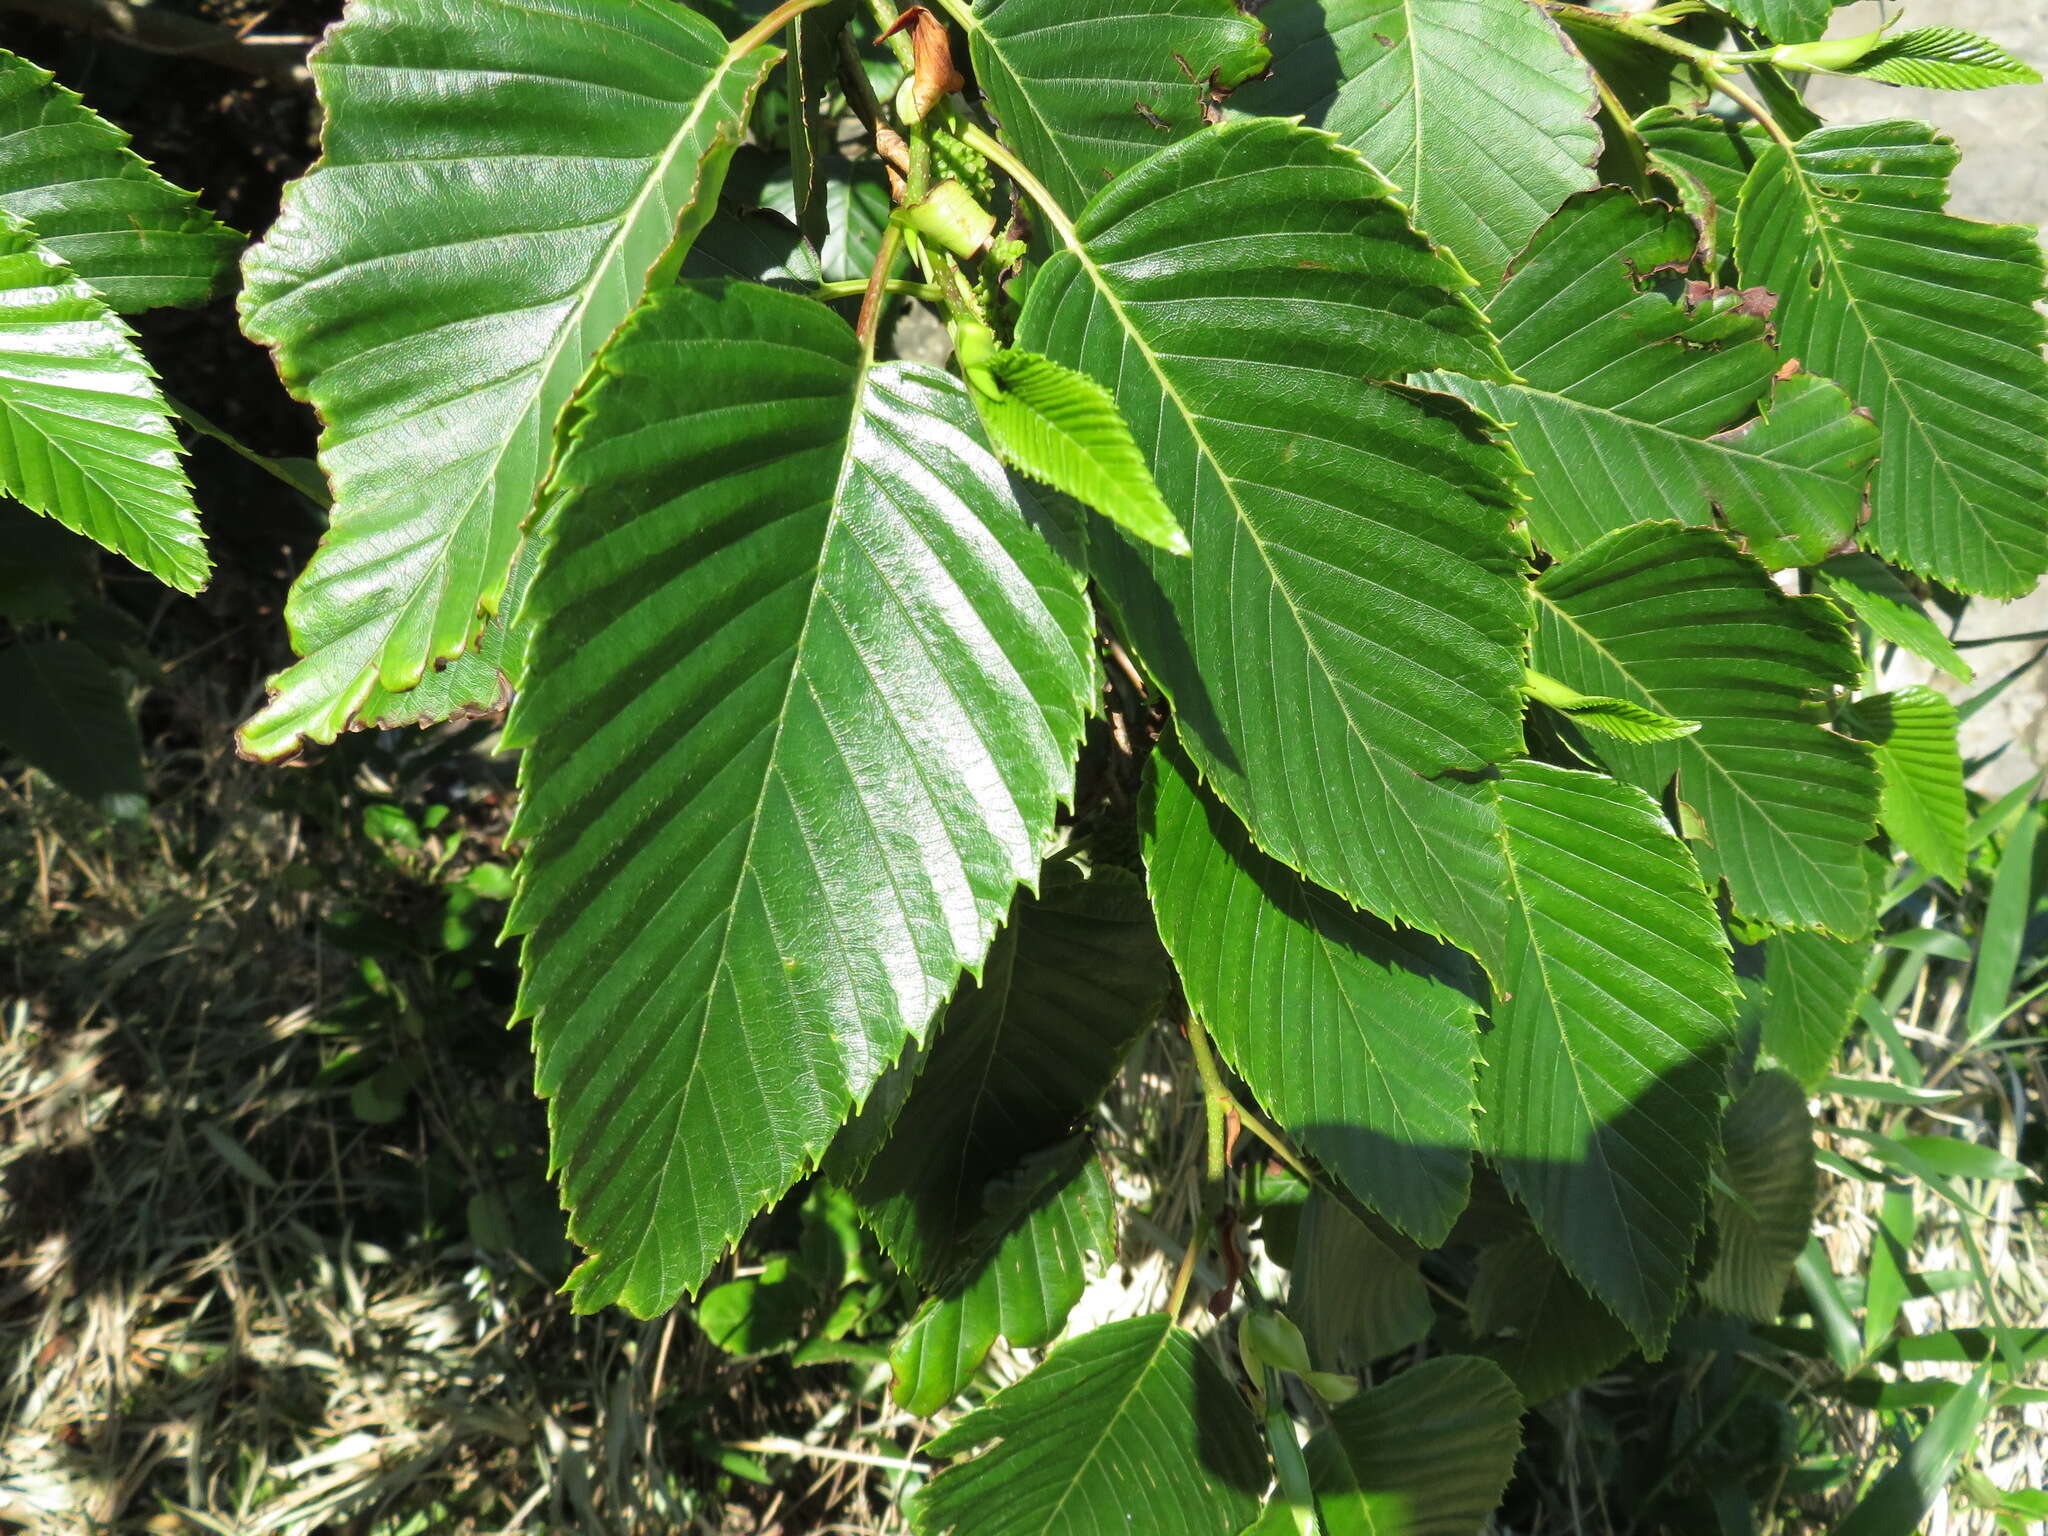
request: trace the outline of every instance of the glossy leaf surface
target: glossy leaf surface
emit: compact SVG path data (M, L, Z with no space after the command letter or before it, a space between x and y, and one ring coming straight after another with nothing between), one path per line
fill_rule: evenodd
M912 1499L911 1523L920 1536L1236 1536L1254 1518L1270 1473L1245 1402L1203 1345L1161 1313L1104 1325L1056 1348L1037 1369L934 1439L926 1449L935 1457L956 1456L985 1445L980 1454L944 1469Z
M1553 554L1568 555L1616 528L1659 517L1706 524L1719 511L1769 566L1816 562L1854 529L1861 510L1863 487L1878 445L1876 429L1833 384L1804 374L1773 383L1784 361L1744 296L1713 294L1689 304L1648 286L1657 273L1685 269L1699 238L1693 222L1673 208L1639 204L1628 191L1613 187L1572 200L1536 237L1489 308L1505 356L1522 380L1514 385L1448 378L1443 382L1511 426L1515 445L1531 469L1529 522L1538 541Z
M1862 542L1887 559L1964 591L2004 597L2025 592L2048 568L2048 360L2043 359L2043 257L2030 229L1962 220L1944 212L1956 147L1925 124L1890 120L1862 126L1819 129L1798 141L1796 157L1773 145L1762 152L1743 191L1736 252L1743 279L1780 295L1773 318L1783 350L1841 386L1877 418L1883 443Z
M249 752L272 758L346 730L373 690L413 688L435 662L460 655L499 603L520 532L552 453L554 423L593 355L658 273L673 274L694 227L708 217L755 87L779 56L772 48L735 55L711 23L679 6L636 0L438 0L429 6L357 0L312 61L326 116L321 161L287 192L279 219L246 260L241 309L247 334L273 348L284 382L323 416L321 459L334 489L333 528L295 586L286 614L301 661L273 680L272 703L242 731Z
M1566 1267L1653 1351L1660 1349L1677 1307L1701 1220L1717 1128L1719 1063L1732 1043L1732 978L1725 939L1689 854L1641 791L1599 776L1524 762L1505 769L1498 785L1511 892L1507 953L1480 1077L1481 1131L1494 1163Z
M1299 114L1356 149L1400 190L1420 229L1451 250L1482 284L1493 285L1531 235L1569 195L1593 186L1600 145L1592 78L1553 22L1527 0L1275 0L1257 13L1270 30L1274 61L1270 75L1246 87L1231 102L1233 109L1279 116Z
M1520 748L1520 643L1528 608L1507 455L1476 416L1450 399L1382 383L1423 365L1498 374L1501 366L1456 267L1412 233L1384 183L1353 153L1314 131L1256 118L1205 130L1126 174L1090 205L1070 242L1035 277L1019 325L1019 343L1089 373L1111 388L1194 547L1191 559L1098 539L1090 564L1123 634L1174 704L1180 738L1204 779L1247 823L1260 846L1356 904L1436 932L1476 935L1497 929L1498 878L1484 811L1438 775L1507 757Z
M1821 927L1841 937L1860 937L1869 924L1869 896L1861 849L1874 827L1879 786L1869 748L1829 729L1823 700L1833 688L1857 681L1859 660L1837 610L1823 600L1786 596L1761 568L1712 531L1647 523L1613 533L1541 577L1535 665L1585 691L1631 698L1655 710L1702 722L1699 732L1666 744L1640 748L1601 738L1594 748L1615 773L1655 794L1677 773L1680 797L1703 820L1714 867L1727 881L1742 914L1774 925Z
M92 539L183 592L197 592L211 571L167 406L131 332L94 291L7 213L0 211L0 492Z
M1151 758L1153 785L1143 814L1148 877L1162 935L1180 973L1191 1009L1205 1022L1219 1051L1291 1137L1363 1202L1424 1244L1440 1243L1465 1201L1476 1139L1474 1077L1479 1050L1471 970L1457 951L1354 909L1259 851L1234 816L1199 786L1180 752L1165 746Z
M554 1152L574 1236L592 1255L571 1279L582 1309L618 1302L649 1316L695 1285L758 1207L790 1186L908 1042L923 1035L964 967L977 968L1018 883L1037 878L1091 689L1087 609L1075 579L1025 522L958 381L911 365L863 369L851 330L825 308L766 287L682 285L647 305L607 351L559 472L550 546L527 602L536 627L507 739L525 746L516 834L526 840L509 930L525 935L521 1013L534 1017L538 1088L550 1097Z
M160 305L198 305L228 288L243 238L200 208L194 195L170 184L128 147L128 136L87 107L79 96L28 61L0 49L0 209L29 225L46 247L118 312L131 313Z

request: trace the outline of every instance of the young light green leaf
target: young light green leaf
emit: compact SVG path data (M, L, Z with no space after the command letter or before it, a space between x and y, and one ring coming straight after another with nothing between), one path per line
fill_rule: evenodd
M556 477L547 548L526 605L535 629L506 742L525 747L516 835L525 841L508 932L524 935L521 1016L530 1016L571 1233L591 1254L570 1281L582 1310L617 1302L651 1316L697 1282L757 1208L789 1187L910 1040L921 1038L964 967L977 967L1018 883L1037 878L1090 696L1089 613L1078 582L1026 522L958 381L910 364L864 370L852 331L826 308L765 286L680 285L649 301L606 350Z
M1732 1044L1734 982L1725 938L1689 853L1644 793L1604 777L1526 762L1504 768L1497 787L1510 884L1510 927L1480 1082L1481 1133L1491 1159L1564 1265L1654 1353L1662 1349L1681 1295L1701 1223L1717 1128L1720 1061Z
M982 1453L944 1469L910 1500L910 1518L917 1536L1236 1536L1252 1521L1271 1475L1255 1426L1240 1394L1201 1344L1162 1313L1107 1324L1057 1347L1038 1368L934 1439L926 1449L934 1457L955 1457L984 1444Z
M1474 1074L1479 1048L1472 991L1478 983L1456 951L1348 906L1258 850L1237 818L1201 788L1177 747L1164 743L1152 756L1150 791L1141 811L1148 878L1163 937L1180 973L1191 1009L1206 1023L1219 1051L1272 1115L1357 1198L1425 1245L1440 1243L1465 1202L1476 1140Z
M1763 1047L1807 1088L1816 1088L1833 1068L1838 1053L1855 1020L1867 989L1866 973L1874 945L1869 939L1846 943L1819 932L1775 933L1765 941L1765 989L1761 1028Z
M1917 685L1891 693L1860 698L1840 712L1838 723L1847 733L1872 743L1883 788L1878 818L1889 835L1927 870L1959 890L1964 882L1969 813L1963 782L1963 767L1957 742L1957 718L1954 706L1933 688Z
M1115 1202L1098 1156L1087 1155L1054 1193L1033 1205L967 1272L925 1303L891 1347L892 1394L899 1405L919 1417L935 1415L964 1391L999 1336L1014 1348L1041 1348L1057 1335L1087 1285L1090 1255L1107 1260L1116 1252Z
M130 330L91 288L8 213L0 209L0 491L113 551L182 592L198 592L211 570L167 406Z
M1655 795L1677 774L1680 798L1703 819L1712 868L1728 881L1740 914L1776 925L1821 927L1841 937L1859 938L1870 925L1870 893L1861 850L1875 827L1879 786L1870 748L1828 729L1824 697L1860 675L1855 651L1837 610L1823 599L1786 596L1759 565L1712 531L1652 523L1614 532L1546 572L1537 584L1539 619L1533 664L1580 690L1632 699L1661 713L1702 722L1700 732L1670 743L1639 747L1604 738L1589 743L1613 772Z
M887 1141L847 1183L866 1222L898 1265L930 1289L937 1289L981 1253L992 1218L999 1234L1008 1220L996 1182L1067 1137L1088 1118L1137 1035L1155 1020L1167 989L1168 969L1141 882L1125 870L1103 867L1084 879L1072 864L1050 864L1038 896L1019 895L1009 922L990 948L978 982L965 984L950 1003Z
M129 138L33 63L0 49L0 208L29 226L45 246L117 312L132 313L161 305L196 305L224 291L232 281L235 257L244 239L200 208L195 195L169 184L129 147Z
M1109 385L1194 547L1186 560L1120 538L1091 540L1090 567L1124 637L1173 703L1179 737L1205 781L1244 819L1261 847L1357 905L1479 946L1500 929L1497 853L1484 808L1445 772L1478 769L1520 749L1521 641L1529 610L1511 459L1476 413L1450 399L1384 383L1420 366L1505 375L1458 268L1413 232L1383 180L1328 135L1267 118L1212 127L1123 174L1095 200L1031 283L1017 340Z
M1744 187L1736 244L1742 277L1779 295L1773 318L1781 347L1875 413L1883 442L1861 541L1878 555L1961 590L1995 596L2019 596L2048 569L2048 360L2043 360L2043 257L2030 228L1974 223L1943 212L1956 147L1924 123L1890 121L1812 131L1789 153L1775 144L1763 150Z
M73 639L17 641L0 648L0 745L45 774L60 787L113 817L136 817L147 813L140 732L120 679L91 648Z
M1444 1356L1416 1365L1330 1411L1328 1424L1308 1441L1306 1456L1324 1536L1379 1536L1390 1531L1409 1536L1476 1536L1501 1499L1520 1448L1522 1402L1504 1371L1492 1361L1470 1356Z
M2042 75L1987 37L1960 27L1936 26L1892 32L1860 57L1830 72L1878 80L1895 85L1948 90L1970 90L2041 83Z
M1274 60L1270 73L1233 95L1231 109L1274 116L1299 115L1357 150L1403 192L1419 228L1449 249L1485 285L1491 287L1548 214L1573 193L1593 186L1601 139L1593 119L1597 104L1592 77L1548 16L1525 0L1274 0L1256 12L1269 31Z
M461 655L499 604L520 532L548 466L555 421L594 353L647 289L672 276L697 227L708 218L756 86L780 55L770 47L735 53L704 17L654 0L456 0L434 7L356 0L312 61L325 113L321 161L286 193L280 218L246 260L241 309L246 333L273 348L285 383L323 415L322 459L335 494L332 529L294 587L286 614L301 661L274 679L271 704L242 729L245 750L275 758L348 729L374 690L407 691L436 663Z
M1524 691L1535 700L1568 716L1580 725L1637 745L1673 740L1697 732L1700 722L1680 720L1650 710L1630 700L1582 694L1557 680L1532 670L1525 672Z
M1623 188L1610 188L1571 199L1523 252L1488 311L1518 382L1500 383L1446 376L1438 381L1510 425L1517 449L1531 469L1529 520L1537 540L1553 554L1571 554L1616 528L1660 517L1705 524L1717 510L1771 566L1817 562L1855 528L1878 431L1832 383L1803 374L1777 380L1784 359L1770 344L1757 295L1711 293L1690 302L1669 298L1648 286L1656 273L1684 270L1697 247L1697 227L1675 208L1640 204Z
M969 43L977 84L987 95L1008 141L1064 207L1076 210L1108 183L1167 144L1202 127L1210 92L1227 90L1263 70L1270 60L1261 25L1227 0L981 0L972 13Z
M1470 1327L1486 1355L1505 1370L1524 1401L1533 1406L1595 1378L1630 1354L1635 1346L1629 1330L1580 1285L1534 1233L1526 1233L1489 1246L1481 1252L1468 1298Z
M1820 567L1820 590L1843 605L1881 640L1897 645L1965 683L1973 681L1974 672L1895 571L1874 557L1859 552L1832 557Z
M1818 1188L1811 1119L1800 1084L1783 1072L1759 1073L1730 1106L1722 1122L1722 1158L1712 1202L1718 1241L1713 1265L1700 1284L1701 1295L1709 1306L1763 1323L1776 1319L1796 1260L1809 1239Z
M973 397L998 454L1013 467L1094 508L1139 539L1175 554L1189 554L1188 538L1164 500L1112 396L1095 380L1037 354L1011 349L997 353L987 366L998 393L977 389Z

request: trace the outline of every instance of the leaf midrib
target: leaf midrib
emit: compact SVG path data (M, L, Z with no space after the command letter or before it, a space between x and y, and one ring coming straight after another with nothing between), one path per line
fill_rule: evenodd
M834 485L831 506L817 542L818 556L814 565L802 623L790 650L789 674L776 713L755 802L747 820L746 838L733 880L733 897L724 906L717 951L710 970L714 991L719 979L729 977L730 944L736 921L738 894L754 874L753 857L770 785L778 778L780 750L799 680L805 677L805 649L823 590L824 556L844 515L846 486L853 469L856 432L872 369L865 359L857 363L849 399L842 463ZM686 1099L698 1075L710 1029L708 1016L697 1032L690 1061L678 1090L668 1101L671 1105ZM663 1158L663 1177L674 1152L674 1140ZM647 1239L635 1248L635 1264ZM650 1223L648 1238L656 1231Z
M1068 1481L1040 1529L1041 1533L1060 1529L1057 1519L1110 1438L1112 1430L1129 1409L1177 1331L1168 1318L1167 1326L1161 1329L1144 1362L1135 1375L1116 1407L1104 1421L1101 1433L1096 1436L1087 1453Z
M1972 513L1972 520L1983 534L1983 522L1974 516L1975 506L1958 483L1946 455L1937 448L1929 426L1914 407L1908 387L1891 366L1889 342L1881 338L1864 314L1862 302L1849 280L1850 267L1829 235L1829 221L1821 216L1822 203L1818 198L1818 187L1808 177L1795 151L1778 144L1771 149L1788 163L1788 176L1798 191L1823 261L1839 284L1845 307L1865 340L1865 347L1884 377L1888 409L1894 406L1907 417L1915 434L1923 441L1945 485L1958 504ZM2009 567L2001 546L1986 533L1983 542L1996 552L2000 563Z
M1561 994L1552 981L1549 960L1538 938L1537 926L1530 916L1535 910L1526 893L1513 846L1514 834L1508 823L1505 806L1496 790L1496 801L1501 804L1500 835L1506 879L1513 901L1527 930L1529 950L1536 963L1543 993L1549 1004L1564 1058L1569 1066L1574 1092L1587 1123L1596 1133L1602 1124L1585 1088L1578 1057L1567 1036ZM1630 1273L1639 1280L1647 1273L1638 1255L1633 1223L1626 1218L1618 1223L1628 1254ZM1618 1190L1627 1183L1613 1167L1602 1150L1598 1164L1617 1206L1621 1203ZM1640 1305L1651 1301L1638 1284L1636 1299ZM1589 1149L1601 1149L1597 1134L1588 1137ZM1566 1257L1557 1250L1561 1261Z
M1253 544L1320 674L1343 716L1350 735L1381 770L1406 771L1406 765L1386 754L1361 726L1324 655L1312 637L1291 587L1283 580L1235 485L1201 430L1198 418L1171 382L1157 354L1131 318L1099 265L1094 261L1073 222L1059 209L1053 221L1066 247L1112 310L1122 331L1143 358L1165 396L1181 418L1200 455L1223 490L1238 521Z
M706 78L689 111L660 153L650 159L641 187L618 217L616 228L588 269L573 311L559 325L549 346L527 371L537 381L516 421L521 425L534 415L540 403L541 384L557 367L572 335L581 335L592 303L617 263L630 231L636 230L655 189L665 185L668 172L678 162L702 118L726 82L746 59L765 55L756 83L779 58L772 47L737 55L730 46ZM423 575L367 623L345 631L316 650L327 651L345 635L376 631L375 650L356 671L356 683L368 673L372 686L395 692L385 681L386 646L426 593L446 585L446 552L476 520L480 503L495 502L498 472L513 442L525 434L518 425L504 437L466 501L428 546L440 550L440 557L425 561ZM468 649L484 615L473 614L454 650L430 642L426 664L458 657ZM692 184L692 197L676 214L694 204L701 189L701 174ZM480 591L488 594L494 579L486 574ZM552 466L545 467L535 486L546 482ZM437 609L446 597L436 596L430 601ZM506 572L494 578L501 588ZM658 267L669 247L652 264Z

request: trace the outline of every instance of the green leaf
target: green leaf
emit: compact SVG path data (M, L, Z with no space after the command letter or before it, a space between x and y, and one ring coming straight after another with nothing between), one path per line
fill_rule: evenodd
M1311 1358L1320 1368L1351 1372L1427 1338L1436 1323L1434 1306L1419 1268L1420 1250L1398 1238L1384 1237L1329 1194L1314 1190L1303 1205L1287 1304L1306 1338Z
M1232 96L1232 109L1277 116L1299 115L1358 151L1404 193L1418 227L1449 249L1484 285L1493 285L1539 225L1572 193L1592 187L1601 144L1592 76L1549 17L1526 0L1274 0L1256 13L1271 32L1272 72Z
M1887 833L1925 869L1960 891L1965 879L1969 814L1957 737L1958 722L1954 705L1932 688L1916 685L1890 693L1860 698L1840 711L1839 724L1848 733L1873 744L1878 770L1883 784L1878 816Z
M510 703L531 631L521 615L522 601L538 561L540 540L531 536L522 542L508 578L500 610L487 618L474 644L461 655L427 674L415 688L397 693L373 686L360 705L350 729L385 729L481 718L502 712Z
M570 1280L582 1310L617 1302L650 1316L696 1284L756 1209L789 1187L910 1040L921 1038L963 967L977 967L1018 883L1037 878L1091 693L1088 610L1075 578L1025 522L958 381L909 364L864 370L852 331L826 308L767 287L736 284L671 288L648 302L605 352L556 477L548 547L526 605L534 626L525 683L504 735L525 751L516 835L526 841L508 931L525 935L520 1015L535 1018L536 1086L547 1096L571 1233L592 1255Z
M1475 1131L1474 1069L1480 1051L1468 969L1458 952L1350 907L1255 849L1241 823L1197 784L1191 767L1170 744L1151 757L1151 790L1141 810L1148 877L1162 935L1180 973L1191 1009L1204 1021L1224 1058L1307 1153L1328 1168L1352 1194L1427 1247L1440 1243L1466 1201Z
M1798 43L1819 39L1827 29L1837 0L1726 0L1726 9L1739 21L1762 32L1772 41L1780 43Z
M1524 762L1505 768L1497 785L1510 878L1510 932L1480 1078L1481 1130L1489 1156L1566 1267L1654 1353L1663 1346L1682 1291L1701 1222L1717 1126L1720 1061L1733 1040L1733 980L1725 939L1689 854L1642 792L1600 776Z
M1624 189L1610 188L1572 199L1528 246L1489 309L1504 354L1521 379L1513 385L1447 377L1439 381L1511 426L1516 447L1532 471L1528 520L1538 542L1557 555L1573 554L1614 529L1654 518L1705 524L1717 510L1770 566L1819 561L1855 528L1878 431L1833 384L1804 374L1773 382L1784 360L1770 344L1748 295L1709 294L1695 301L1673 300L1648 285L1658 273L1683 270L1693 257L1698 230L1684 214L1662 205L1641 205Z
M1925 124L1895 120L1816 131L1799 141L1795 158L1776 145L1764 149L1744 187L1736 252L1744 281L1764 285L1780 297L1773 319L1784 352L1841 385L1876 416L1883 443L1862 540L1876 554L1963 591L2013 597L2031 588L2048 566L2048 361L2043 360L2043 258L2030 228L1973 223L1942 212L1956 147Z
M1205 781L1245 820L1261 847L1352 902L1428 930L1479 936L1499 929L1497 852L1483 807L1440 774L1480 768L1520 748L1521 640L1528 603L1509 456L1459 402L1378 381L1426 366L1500 374L1501 365L1455 266L1414 234L1377 174L1326 135L1267 118L1213 127L1162 152L1100 194L1030 285L1017 340L1109 385L1194 547L1187 560L1117 539L1091 540L1091 568L1124 637L1173 703L1180 738Z
M194 195L170 184L129 148L129 138L33 63L0 49L0 209L29 225L45 246L118 312L132 313L160 305L196 305L228 289L243 238L200 208Z
M1574 1280L1533 1232L1490 1246L1481 1252L1468 1299L1470 1328L1484 1343L1482 1352L1506 1371L1523 1400L1533 1406L1593 1379L1633 1352L1631 1332Z
M1761 1026L1762 1046L1809 1090L1818 1087L1831 1070L1854 1022L1867 988L1866 973L1874 945L1867 939L1848 944L1818 932L1775 933L1765 943L1765 997Z
M109 549L183 592L198 592L211 570L167 406L129 328L93 291L4 210L0 210L0 491Z
M0 649L0 744L71 793L115 817L136 817L147 813L141 738L124 686L108 665L87 646L74 640L16 641Z
M1010 920L990 948L978 982L963 987L950 1004L887 1141L849 1184L866 1222L901 1268L934 1289L977 1254L976 1231L993 1218L1001 1231L1010 1214L991 1185L1083 1125L1139 1034L1156 1019L1167 989L1167 967L1141 883L1125 870L1103 867L1084 880L1070 863L1049 865L1038 897L1019 896Z
M1857 552L1829 558L1821 567L1819 589L1845 607L1879 639L1897 645L1965 683L1974 681L1974 672L1895 571L1874 557Z
M1526 673L1524 691L1539 702L1562 713L1579 725L1626 742L1642 745L1677 739L1698 731L1700 722L1679 720L1651 711L1629 700L1581 694L1554 679L1531 670Z
M1859 938L1869 927L1870 894L1861 851L1874 826L1879 788L1869 748L1827 729L1823 697L1859 677L1857 656L1837 610L1823 599L1786 596L1759 565L1710 531L1644 523L1612 534L1544 573L1537 586L1539 617L1533 664L1584 691L1629 698L1661 713L1702 722L1699 733L1665 744L1642 748L1604 739L1592 745L1613 772L1655 795L1677 772L1680 798L1704 820L1713 869L1726 878L1741 915L1777 925L1822 927L1840 937Z
M1796 1260L1809 1239L1818 1187L1812 1124L1801 1085L1784 1072L1758 1074L1729 1107L1722 1124L1722 1157L1712 1210L1718 1239L1714 1263L1699 1287L1704 1301L1722 1311L1764 1323L1776 1318Z
M699 1328L718 1349L736 1357L785 1351L801 1340L804 1318L817 1299L803 1275L793 1272L789 1254L771 1257L760 1274L730 1281L708 1290L696 1306L694 1317Z
M384 0L355 0L312 62L325 114L321 161L286 191L281 216L246 260L241 312L249 336L272 347L286 384L323 416L322 458L335 494L332 529L295 585L286 614L301 661L273 680L273 701L241 733L246 751L270 759L344 731L374 691L412 689L436 662L461 655L499 602L525 518L548 464L555 421L594 353L648 287L667 281L713 202L756 86L780 55L770 47L737 54L702 16L653 0L462 0L427 8Z
M988 366L1000 393L994 396L977 389L974 400L1000 457L1015 468L1092 507L1143 541L1175 554L1189 553L1187 537L1165 502L1112 396L1095 380L1036 354L1011 349L996 354Z
M1974 90L2009 85L2040 84L2043 78L2038 72L1983 35L1956 26L1912 28L1889 34L1859 58L1829 72L1879 80L1894 85L1947 90Z
M953 1457L994 1441L977 1456L944 1469L910 1501L911 1524L920 1536L1236 1536L1255 1517L1270 1474L1259 1437L1241 1396L1200 1343L1161 1313L1105 1325L1057 1347L1037 1369L934 1439L926 1449L934 1457Z
M967 1273L921 1307L890 1350L893 1397L906 1411L925 1418L937 1413L965 1389L1000 1335L1014 1348L1039 1348L1056 1336L1086 1287L1090 1254L1108 1260L1116 1251L1115 1201L1098 1157L1088 1155L1051 1197L1033 1205Z
M1448 1356L1425 1361L1331 1410L1328 1426L1311 1437L1305 1452L1325 1536L1477 1536L1501 1499L1520 1448L1521 1399L1498 1364L1474 1356Z
M1202 127L1210 91L1225 91L1265 69L1269 59L1261 25L1225 0L981 0L974 10L968 40L977 83L987 95L1009 143L1062 205L1076 210L1106 184L1162 147Z
M1767 137L1759 124L1739 122L1713 114L1696 114L1663 105L1643 114L1635 124L1649 152L1651 164L1678 188L1686 209L1700 225L1702 252L1710 264L1731 244L1742 185Z

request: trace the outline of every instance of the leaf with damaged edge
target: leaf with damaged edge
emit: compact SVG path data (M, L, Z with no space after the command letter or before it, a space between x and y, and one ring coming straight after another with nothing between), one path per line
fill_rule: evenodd
M281 216L246 259L241 314L247 334L273 348L284 381L323 416L321 459L335 495L332 528L294 587L286 612L300 661L272 680L272 700L241 732L245 751L269 759L336 737L374 695L414 688L435 663L461 656L499 603L523 525L550 460L555 420L597 350L650 285L673 273L697 225L708 217L756 86L781 55L771 47L735 55L708 20L654 0L458 0L432 7L357 0L311 61L325 113L321 161L286 191Z

